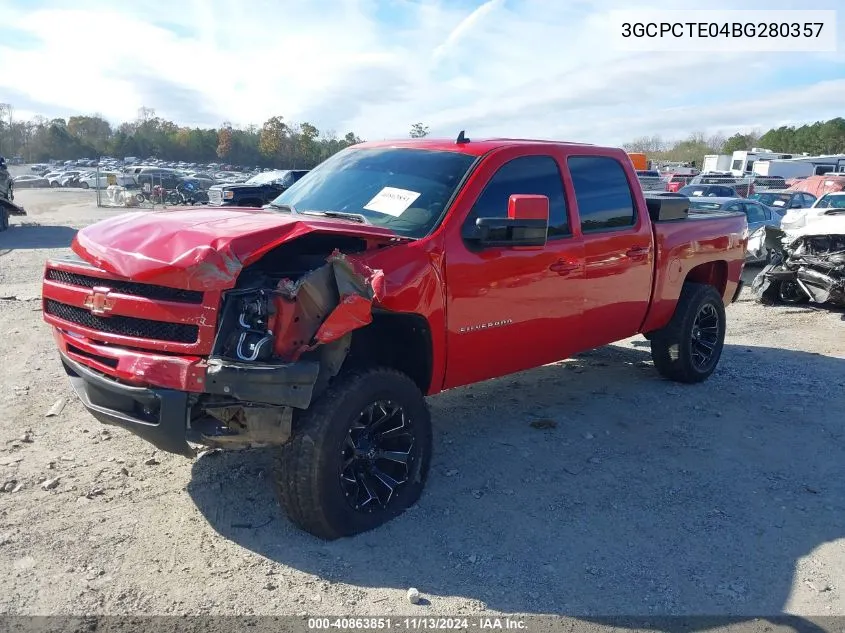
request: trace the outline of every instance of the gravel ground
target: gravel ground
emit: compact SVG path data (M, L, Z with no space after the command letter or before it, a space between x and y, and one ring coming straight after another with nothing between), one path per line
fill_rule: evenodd
M586 622L599 615L719 614L744 616L788 613L804 616L845 615L845 494L843 435L845 431L845 342L842 312L757 305L746 292L728 311L729 331L721 366L708 383L680 386L660 379L651 365L647 343L638 337L559 363L430 398L436 441L430 482L419 504L383 529L327 544L295 529L282 514L270 489L267 450L207 456L195 460L159 453L124 430L99 425L73 396L40 313L40 277L46 257L65 252L76 229L118 212L94 207L94 192L20 190L17 200L30 212L0 237L0 375L3 415L0 419L0 486L0 536L0 614L462 614L521 613L568 614ZM405 598L408 587L419 588L424 601L412 606ZM57 402L66 403L58 415L45 417Z

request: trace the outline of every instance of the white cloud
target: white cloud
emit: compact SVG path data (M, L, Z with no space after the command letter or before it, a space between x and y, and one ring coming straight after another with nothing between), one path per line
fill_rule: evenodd
M608 46L607 11L634 6L622 0L588 3L545 0L490 0L456 4L445 0L271 0L195 0L185 3L145 0L122 3L88 0L39 2L39 9L26 9L30 0L14 0L3 20L13 35L0 41L0 100L16 104L19 116L38 113L50 116L99 112L115 121L133 119L141 105L155 108L159 114L187 125L216 125L226 119L240 124L259 123L275 115L373 139L406 135L412 122L425 121L434 133L451 136L464 127L470 136L534 136L616 144L640 135L683 136L692 131L724 131L804 122L839 116L845 85L833 81L793 90L788 82L801 82L803 72L843 77L843 55L742 53L630 54ZM743 8L780 8L787 0L759 1ZM39 39L15 45L22 33ZM728 7L727 0L716 0L709 8Z

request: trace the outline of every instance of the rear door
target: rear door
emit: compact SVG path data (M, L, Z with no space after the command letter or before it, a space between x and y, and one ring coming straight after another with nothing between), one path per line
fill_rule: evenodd
M637 333L646 315L651 295L654 257L653 241L650 220L639 215L633 192L637 181L630 182L627 172L616 158L590 155L569 155L566 159L570 181L571 197L577 209L584 246L585 270L585 293L583 350L626 338Z

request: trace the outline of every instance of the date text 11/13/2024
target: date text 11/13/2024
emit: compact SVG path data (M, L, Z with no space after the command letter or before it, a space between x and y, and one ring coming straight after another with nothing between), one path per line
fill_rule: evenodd
M320 617L308 619L308 630L449 630L458 631L481 630L526 630L526 625L524 620L507 617L479 617L475 618L459 617L455 618L441 617L408 617L400 618L378 617L363 617L341 618Z

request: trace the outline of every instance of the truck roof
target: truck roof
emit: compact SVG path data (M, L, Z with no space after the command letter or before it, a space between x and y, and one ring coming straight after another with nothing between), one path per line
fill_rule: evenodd
M460 152L475 156L480 156L492 150L512 146L544 146L549 145L561 147L588 147L600 150L605 149L610 152L621 152L620 148L602 148L592 144L562 141L508 138L495 138L473 139L463 143L457 143L455 139L447 139L416 138L410 139L375 141L368 141L355 146L362 148L384 148L388 147L407 148Z

